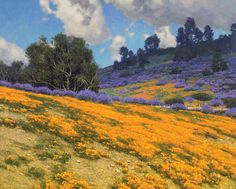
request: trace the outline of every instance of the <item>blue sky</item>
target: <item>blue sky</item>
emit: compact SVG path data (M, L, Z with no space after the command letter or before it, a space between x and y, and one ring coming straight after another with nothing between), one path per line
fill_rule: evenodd
M95 30L97 28L88 27L85 25L78 25L78 32L71 28L71 25L65 25L70 21L62 16L67 12L62 12L60 16L49 12L51 11L45 12L42 5L40 7L40 1L48 2L50 6L51 10L57 9L57 6L64 6L55 3L54 0L51 0L54 4L48 0L12 0L8 1L6 0L1 2L0 7L0 21L1 25L0 30L0 37L4 39L8 43L15 44L20 48L24 49L31 43L36 41L42 35L46 36L50 40L55 35L60 32L66 32L68 33L73 32L79 36L80 36L80 28L82 32L81 36L90 39L86 34L86 28L91 37L91 28ZM92 41L90 46L93 50L96 62L102 67L113 64L114 50L112 51L112 44L116 45L114 40L116 36L121 36L124 40L123 42L127 47L135 52L139 48L144 46L144 35L153 34L159 27L161 28L166 25L169 29L159 31L161 36L167 34L169 39L163 37L162 41L166 40L164 45L174 45L174 38L178 25L179 20L168 21L168 25L166 24L158 26L158 23L155 23L143 16L136 15L131 19L132 16L124 16L128 13L122 10L122 6L116 6L116 0L112 3L106 3L103 1L93 0L98 3L99 3L98 10L100 5L103 11L98 15L102 18L95 22L104 23L101 27L102 27L111 34L104 37L102 33L98 35L107 39L103 41ZM217 35L224 31L216 30ZM92 20L96 16L91 16ZM64 0L64 2L72 0ZM82 1L80 0L73 0L75 1ZM79 14L74 16L81 16ZM44 8L47 8L45 4ZM76 17L73 18L75 21Z

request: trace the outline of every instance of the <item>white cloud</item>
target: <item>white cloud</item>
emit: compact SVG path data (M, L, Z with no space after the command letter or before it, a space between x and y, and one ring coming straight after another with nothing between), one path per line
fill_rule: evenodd
M14 61L23 61L24 63L28 63L28 59L26 58L25 51L21 48L15 44L13 43L11 43L5 40L4 38L0 37L0 60L2 60L5 64L10 65Z
M102 7L99 0L40 0L40 5L43 11L47 13L55 16L63 22L64 26L65 33L68 35L72 35L78 37L82 37L90 44L96 44L104 42L110 38L110 33L105 23L105 20L103 14Z
M103 54L105 52L105 48L101 48L99 51L100 54Z
M128 35L130 38L134 37L135 36L135 32L129 32Z
M160 39L161 40L160 45L161 48L174 47L176 46L176 37L172 34L170 30L170 26L162 26L164 27L160 27L156 32L157 35Z
M112 54L113 60L117 60L119 61L121 57L120 58L119 52L120 48L125 45L126 41L126 40L123 36L119 35L118 35L114 37L112 41L112 43L110 47L111 52Z
M151 35L146 33L145 33L144 36L144 40L145 40Z
M199 25L202 27L208 24L212 25L213 27L222 29L229 30L231 24L235 22L236 9L233 5L235 4L235 0L201 0L199 3L199 0L105 0L106 3L111 3L115 6L120 10L124 12L125 15L134 20L142 19L146 23L151 25L157 28L164 26L170 25L172 23L183 24L188 16L194 17Z

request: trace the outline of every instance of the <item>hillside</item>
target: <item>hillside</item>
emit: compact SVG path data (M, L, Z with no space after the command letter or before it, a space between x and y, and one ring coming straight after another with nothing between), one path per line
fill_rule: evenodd
M236 188L236 120L229 117L190 111L176 111L159 107L134 104L124 104L120 102L114 102L110 105L100 104L88 101L83 101L69 97L50 96L21 91L0 86L0 154L0 181L2 189L15 188L21 189L28 188L76 188L117 188L121 189L132 188L145 189L184 188L188 189L207 188L220 188L225 189Z
M172 61L171 58L172 58L171 54L167 55L153 56L148 57L149 62L143 70L137 67L130 67L124 70L114 70L110 67L105 68L100 71L101 85L101 91L109 95L118 97L122 99L127 98L132 98L148 100L156 100L165 103L170 99L175 98L182 98L182 101L188 109L200 110L204 107L212 106L210 111L226 112L228 108L234 108L236 105L236 55L231 53L232 54L225 54L223 58L228 64L229 69L225 71L203 74L205 70L210 70L212 63L212 56L198 57L187 62L185 61ZM209 96L205 99L201 99L194 97L200 93L200 95Z

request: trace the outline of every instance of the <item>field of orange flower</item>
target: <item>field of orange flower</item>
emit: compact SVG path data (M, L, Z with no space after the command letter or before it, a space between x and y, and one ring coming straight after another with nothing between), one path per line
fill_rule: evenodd
M119 189L154 189L177 188L191 189L212 188L236 188L236 120L228 117L188 111L175 111L158 107L140 105L116 103L109 105L100 104L92 102L83 101L68 97L61 97L36 94L8 88L0 87L0 104L6 108L1 110L16 114L16 117L6 116L0 116L0 125L6 127L21 127L29 132L47 132L61 138L71 145L78 157L86 159L92 162L104 159L107 161L111 160L121 167L121 171L117 177L111 173L110 177L114 177L115 181L108 187ZM84 180L82 175L81 179L76 177L73 172L61 171L45 182L46 183L37 187L42 188L59 188L64 189L71 188L100 188L99 186L93 185L91 180ZM128 157L136 158L139 163L135 168L131 168L132 160L126 162L120 162L120 158L114 155L113 153L123 154ZM67 156L64 154L56 154L50 159L64 162ZM103 150L97 146L105 147L108 150ZM52 157L47 154L47 158ZM105 183L107 178L103 178Z

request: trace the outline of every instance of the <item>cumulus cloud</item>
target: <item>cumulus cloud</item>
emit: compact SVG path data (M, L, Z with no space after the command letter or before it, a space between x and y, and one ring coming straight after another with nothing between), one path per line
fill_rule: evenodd
M188 16L194 17L199 25L202 26L209 24L216 28L222 28L226 30L229 30L230 25L236 21L235 14L236 16L236 10L234 6L236 0L200 0L202 1L196 0L105 0L106 3L111 3L119 9L124 12L125 15L134 20L140 19L149 24L157 28L164 26L170 25L172 23L183 24Z
M171 33L170 28L169 26L162 26L164 27L160 27L156 32L157 35L160 39L161 40L160 45L161 48L174 47L176 46L176 37Z
M117 60L120 61L121 56L119 55L119 51L121 47L125 45L126 41L126 40L123 36L119 35L118 35L114 37L112 41L112 43L110 47L111 52L112 54L113 60Z
M21 48L15 44L13 43L11 43L5 40L4 38L0 37L0 60L4 62L5 64L10 65L14 61L23 61L24 63L28 63L28 59L26 58L25 51Z
M146 33L142 36L144 36L144 40L145 40L151 35Z
M82 37L90 44L97 44L105 41L110 38L110 33L106 25L103 13L101 4L99 0L40 0L40 5L43 11L47 13L55 16L62 21L64 25L64 29L66 34L71 35L78 37Z

